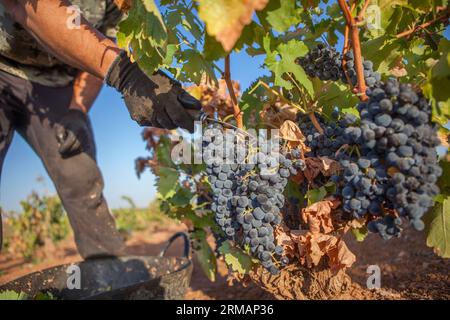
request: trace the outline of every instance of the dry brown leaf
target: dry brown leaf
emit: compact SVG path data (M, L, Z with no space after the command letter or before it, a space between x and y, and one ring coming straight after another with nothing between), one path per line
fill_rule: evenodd
M305 161L306 167L303 173L305 177L308 181L313 181L321 172L322 165L322 161L318 158L309 157L311 158L306 158Z
M323 256L327 256L329 259L329 266L335 271L351 267L356 260L355 256L348 248L342 240L333 235L309 233L300 237L299 247L300 263L305 264L309 267L318 266Z
M339 172L341 168L338 162L329 158L325 157L321 157L315 158L316 157L305 158L306 168L304 171L304 175L308 181L313 181L321 172L325 176L330 176Z
M114 2L119 9L124 12L129 12L127 11L131 8L132 2L132 0L114 0Z
M220 79L216 85L211 83L207 81L202 82L199 86L196 85L186 88L187 91L201 102L204 112L210 116L213 116L215 111L217 110L219 117L223 119L229 115L233 114L234 112L232 101L227 89L226 80ZM240 94L240 85L238 81L232 81L234 90L234 91L238 97Z
M339 240L327 253L329 260L330 268L335 271L348 268L352 266L356 259L355 255L351 252L343 240Z
M340 164L336 161L327 157L319 157L319 158L322 162L322 170L321 170L324 176L330 176L335 174L339 172L341 168Z
M331 216L332 210L336 209L340 205L340 201L335 198L329 198L324 200L317 202L303 209L301 213L302 218L305 223L308 223L311 233L315 234L320 233L331 233L334 229Z
M260 117L264 123L274 128L278 128L287 120L295 121L297 116L298 109L291 105L286 103L282 103L281 101L277 101L273 103L268 103L264 105L263 109L260 113Z
M290 233L289 228L288 228L284 225L279 225L275 227L274 231L274 235L276 244L282 246L284 249L285 254L289 257L294 257L297 252L297 244L291 236Z
M394 65L392 69L391 70L391 74L397 77L402 77L407 75L408 73L403 62L403 58L404 57L400 56L394 61Z
M284 139L285 140L295 142L301 142L305 141L305 137L296 123L290 120L287 120L281 125L280 130L280 137Z

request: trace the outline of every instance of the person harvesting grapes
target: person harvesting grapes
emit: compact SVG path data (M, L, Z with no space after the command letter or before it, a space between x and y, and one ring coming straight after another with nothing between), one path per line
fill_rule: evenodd
M97 165L94 138L88 114L104 82L121 93L132 119L142 126L153 126L170 129L180 127L192 132L195 120L201 107L200 102L184 91L179 83L160 71L148 77L113 41L117 24L122 20L122 13L112 0L97 1L81 0L74 1L60 0L0 0L0 170L15 130L21 135L40 157L53 182L68 214L73 229L78 250L83 258L102 255L121 255L124 251L124 244L118 232L103 195L103 182L101 172Z

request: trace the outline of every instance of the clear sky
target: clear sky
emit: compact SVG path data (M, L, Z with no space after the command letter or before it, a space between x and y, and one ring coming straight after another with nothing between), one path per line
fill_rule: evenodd
M97 148L98 163L102 171L105 182L105 195L111 207L115 208L127 205L120 198L124 195L130 196L140 207L147 206L155 196L154 177L147 171L138 179L134 170L134 161L137 157L146 155L145 144L141 138L142 129L130 119L126 108L119 94L112 89L104 87L90 112ZM0 187L0 206L7 210L20 210L19 202L24 199L33 190L50 193L55 193L55 189L40 160L26 143L19 135L16 133L4 163ZM263 73L260 67L263 62L263 57L250 58L244 51L231 56L231 66L232 78L240 81L242 90L248 87L251 82ZM444 32L445 38L450 39L450 27ZM44 178L42 182L36 181L40 177Z

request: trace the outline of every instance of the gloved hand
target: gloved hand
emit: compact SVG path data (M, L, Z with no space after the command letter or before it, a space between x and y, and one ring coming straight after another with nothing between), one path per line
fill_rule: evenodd
M137 63L132 63L124 51L122 52L111 65L105 79L106 83L121 92L132 119L142 126L152 126L161 128L172 129L179 127L186 129L192 133L194 130L194 121L198 119L201 107L201 103L185 91L178 82L172 79L161 71L157 72L151 76L147 76L138 66Z
M55 132L59 147L59 153L64 157L71 156L81 152L83 146L87 145L89 128L88 119L86 114L80 110L74 109L70 109L60 120L59 122L55 124Z

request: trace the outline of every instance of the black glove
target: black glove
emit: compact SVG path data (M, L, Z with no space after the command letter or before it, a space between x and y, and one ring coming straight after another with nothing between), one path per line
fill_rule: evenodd
M89 121L86 114L80 110L70 109L60 120L59 122L55 124L55 132L59 147L59 151L62 156L65 157L71 156L81 152L84 146L86 146L89 140Z
M151 76L147 76L138 66L137 63L132 63L124 51L122 52L111 65L105 79L106 83L121 92L132 119L142 126L151 126L169 129L173 129L180 127L192 132L194 131L194 121L198 119L201 107L201 103L185 91L178 82L172 79L161 71L157 72Z

